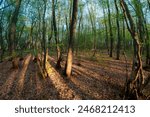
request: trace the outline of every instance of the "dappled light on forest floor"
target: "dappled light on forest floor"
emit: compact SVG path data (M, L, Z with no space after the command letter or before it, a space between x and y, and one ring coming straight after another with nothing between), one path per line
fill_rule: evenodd
M0 91L0 99L23 99L28 100L33 99L37 99L56 100L54 99L64 100L68 99L71 100L80 99L84 100L113 99L122 99L124 89L124 85L126 77L126 64L122 61L112 60L112 58L104 60L104 58L95 60L86 59L83 57L75 57L74 59L72 71L72 76L69 78L63 75L63 70L65 65L65 61L61 62L62 69L57 70L55 67L56 65L56 59L52 57L48 56L48 60L46 63L46 67L47 75L44 79L41 74L41 68L40 64L41 62L41 58L36 63L30 54L24 57L22 66L17 69L12 69L12 65L10 61L0 63L0 70L2 70L0 73L0 79L1 77L0 86L1 90ZM128 70L129 68L128 74L130 74L131 65L128 61ZM146 90L142 90L146 93L149 93L147 86ZM4 63L7 65L4 67Z
M52 81L55 86L55 87L59 93L59 98L62 99L81 99L81 97L76 94L71 88L69 88L65 82L63 76L62 78L60 74L59 76L59 73L47 62L48 75L49 77Z
M31 54L30 54L28 55L27 56L24 61L22 70L21 71L19 74L18 80L16 86L16 92L15 93L17 94L15 94L19 99L22 92L24 85L25 76L29 63L31 58Z
M72 82L76 88L73 89L78 90L79 90L85 94L88 94L82 99L121 99L121 97L124 85L125 79L125 67L122 67L121 72L117 70L115 71L106 66L101 66L101 64L97 62L94 62L90 60L81 60L84 58L75 58L73 66L73 70L72 74L73 76L67 80L68 84L70 82ZM64 62L62 65L63 65L64 68ZM55 64L55 63L56 62L52 63ZM105 60L104 62L106 62ZM61 72L60 74L62 74ZM87 96L88 95L90 96Z

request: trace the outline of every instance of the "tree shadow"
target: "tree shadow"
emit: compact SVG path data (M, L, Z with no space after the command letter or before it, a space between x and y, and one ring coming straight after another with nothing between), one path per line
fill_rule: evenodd
M58 92L52 82L50 78L48 77L44 79L44 77L43 79L39 73L40 71L38 65L32 61L31 60L29 67L27 71L26 78L24 85L23 91L22 92L21 99L30 100L52 100L59 99L59 95Z
M74 68L72 69L74 70L76 79L83 84L87 85L89 88L93 88L93 94L97 89L97 92L101 95L103 95L99 98L97 99L121 99L120 96L122 93L123 87L119 84L115 83L117 84L115 84L108 79L107 80L102 78L101 76L99 79L94 79L96 78L92 76L92 73L91 75L87 74L84 72Z
M7 75L10 75L13 70L12 68L11 70L11 62L9 61L5 61L1 63L0 64L0 87L6 82L9 76Z
M26 56L24 62L23 61L23 66L20 72L19 71L18 79L15 84L15 89L13 95L14 97L11 99L21 99L21 97L24 85L25 79L25 75L29 66L30 60L31 62L31 56L32 58L31 54L30 54Z
M87 75L91 73L90 72L93 74L91 71L94 71L95 74L97 74L97 77L101 76L113 79L114 80L115 79L117 83L117 80L121 80L123 84L125 82L126 74L127 73L122 70L123 71L114 71L109 68L104 67L106 68L99 67L93 66L95 67L91 67L91 65L85 64L87 65L81 64L81 66L80 66ZM86 73L86 71L90 71L88 72Z
M84 62L79 60L80 64L79 66L78 63L79 62L74 61L72 75L73 73L73 77L70 78L66 78L63 74L63 70L57 70L62 77L63 77L66 84L73 90L78 94L80 94L83 99L122 99L122 97L120 97L122 94L124 89L123 87L125 80L125 72L114 71L110 70L110 68L109 67L105 69L101 66L90 61L84 60ZM87 89L86 91L84 87L88 88ZM78 82L79 84L75 83ZM90 90L90 91L88 90L89 88ZM89 98L84 98L87 97Z
M10 93L13 87L13 85L15 81L17 78L18 77L16 77L19 72L18 68L17 70L13 70L8 77L5 83L1 86L0 95L0 99L8 99L10 98L9 94L10 95L12 94Z
M64 74L63 76L63 72L59 70L56 71L60 74L61 78L62 76L65 83L69 88L75 92L75 94L79 95L80 96L82 100L92 100L96 99L94 96L90 95L89 94L84 92L80 87L81 86L76 85L71 79L73 78L67 78ZM73 96L73 98L74 98L74 97Z

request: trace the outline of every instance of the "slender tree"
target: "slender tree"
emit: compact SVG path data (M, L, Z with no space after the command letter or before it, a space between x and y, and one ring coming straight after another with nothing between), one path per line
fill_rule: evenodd
M119 9L117 4L117 0L114 0L116 11L116 17L117 31L117 55L116 59L119 60L120 56L120 50L121 48L120 49L121 43L121 38L120 33L120 29L119 16L120 18L119 13Z
M92 15L94 15L93 8L91 13L90 9L88 9L90 17L90 21L92 26L93 38L94 38L93 41L93 47L94 51L93 56L95 56L96 52L96 37L97 39L96 29L95 24L96 26L95 17Z
M73 44L76 28L77 19L78 5L78 0L73 0L73 7L72 18L70 28L70 33L69 38L70 36L69 41L68 50L66 64L65 75L66 73L67 77L70 77L71 75L72 70L73 56Z
M105 31L105 40L106 46L108 53L109 56L109 48L108 35L108 28L106 20L106 13L104 7L103 8L104 19Z
M110 2L111 1L107 0L107 4L108 12L108 20L109 26L110 40L110 57L114 56L113 55L113 44L114 42L112 29L111 16L110 6Z
M43 45L44 57L43 64L45 70L46 68L46 58L47 54L46 50L47 52L46 41L46 20L45 22L46 8L47 0L43 0L44 4L43 17L42 18L43 22L43 26L42 30L43 30L42 35Z
M61 68L60 61L61 63L61 54L59 45L59 41L57 28L56 21L55 8L56 5L54 0L52 0L52 12L53 22L53 26L55 38L56 44L57 57L57 61L56 68Z

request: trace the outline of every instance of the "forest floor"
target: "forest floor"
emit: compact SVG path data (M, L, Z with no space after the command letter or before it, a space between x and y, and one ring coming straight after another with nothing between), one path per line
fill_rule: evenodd
M112 100L110 99L118 100L122 99L127 72L126 71L126 67L128 70L128 75L130 74L132 62L131 60L128 60L127 65L123 56L120 61L113 58L109 58L106 53L103 53L91 58L86 55L79 56L74 58L73 66L73 70L71 78L68 78L63 75L63 72L65 61L64 59L61 64L63 68L59 70L55 70L56 60L54 56L50 57L50 55L46 66L46 70L47 68L48 75L45 79L41 77L39 64L33 60L35 58L30 54L26 55L24 58L19 61L19 69L12 69L12 61L5 61L0 64L0 99L7 99L12 100L16 99L31 100L29 99L38 100L36 99L43 100L64 100L68 99L71 100L75 99L90 100ZM144 92L147 94L150 94L150 84Z

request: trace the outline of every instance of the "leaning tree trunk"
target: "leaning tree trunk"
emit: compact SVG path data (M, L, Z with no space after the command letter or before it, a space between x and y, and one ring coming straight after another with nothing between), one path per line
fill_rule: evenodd
M139 99L139 97L141 93L141 87L144 83L143 69L142 66L141 52L142 46L141 40L137 32L136 31L136 27L131 15L128 7L125 1L124 0L120 0L121 7L123 11L124 16L125 16L127 27L135 43L135 47L134 48L136 47L137 50L136 53L133 53L137 56L135 57L134 55L134 60L133 64L132 71L130 78L128 79L126 83L125 94L124 99Z
M70 35L68 36L70 36L69 40L69 44L67 58L66 62L65 73L67 76L68 77L72 76L71 75L72 69L73 55L73 42L75 34L77 20L77 16L78 6L78 0L73 0L73 6L72 19L70 29Z

